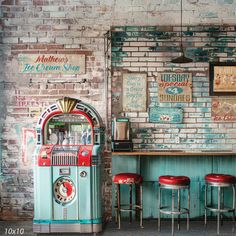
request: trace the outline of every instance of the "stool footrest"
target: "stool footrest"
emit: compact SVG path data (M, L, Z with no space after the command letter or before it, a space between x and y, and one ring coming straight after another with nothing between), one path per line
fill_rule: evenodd
M236 210L234 209L229 207L225 207L222 209L223 208L219 209L218 208L218 207L213 205L213 206L208 205L204 208L206 209L213 212L218 212L222 213L233 212Z
M138 210L141 211L142 209L143 208L139 205L132 205L132 206L131 210L130 207L129 209L130 205L120 205L120 211L125 211L129 212ZM116 210L119 208L116 206L113 208ZM128 208L123 208L126 207Z
M189 210L186 208L181 208L179 211L179 209L175 207L173 211L170 207L165 206L160 208L160 213L165 214L167 214L172 215L170 214L178 215L185 214L189 214Z

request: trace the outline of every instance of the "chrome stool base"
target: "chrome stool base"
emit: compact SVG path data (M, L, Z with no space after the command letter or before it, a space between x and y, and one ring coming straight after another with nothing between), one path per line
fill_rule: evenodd
M172 236L174 235L174 220L176 214L178 217L178 230L180 230L180 215L185 214L187 214L187 230L189 230L190 209L190 184L182 185L178 185L160 184L159 182L159 192L158 209L159 213L158 218L158 230L160 233L161 227L161 214L171 215L172 217ZM172 201L171 206L162 206L162 190L164 189L168 189L172 190ZM188 193L188 201L187 208L181 207L180 196L180 191L186 189ZM177 198L178 204L179 205L175 206L175 193L177 190Z
M207 181L205 187L205 219L204 221L205 225L206 228L207 224L207 211L213 212L217 213L217 235L219 235L220 231L220 220L222 225L223 223L222 214L225 213L232 213L233 225L233 232L235 232L235 187L234 183L221 183L211 182ZM208 204L208 187L211 187L211 193L213 187L217 187L218 191L217 198L217 206L214 207L212 203L212 198L210 204ZM231 188L232 190L233 198L232 203L232 207L226 207L224 204L224 188Z

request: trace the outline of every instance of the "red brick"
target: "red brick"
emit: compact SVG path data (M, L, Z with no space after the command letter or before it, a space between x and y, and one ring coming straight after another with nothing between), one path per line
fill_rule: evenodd
M12 45L11 49L14 50L24 50L28 49L28 45L26 44L15 44L17 45Z
M5 0L0 4L5 5L14 5L14 0Z
M52 44L48 44L47 47L48 50L63 49L64 49L64 45L58 45Z
M38 44L34 45L30 45L30 49L47 49L47 46L43 44Z
M37 5L35 6L42 5L49 5L49 1L45 0L33 0L33 5Z
M49 25L38 25L37 27L36 25L36 30L39 31L50 31L51 30L51 26Z
M75 88L75 84L66 84L66 89L74 89Z

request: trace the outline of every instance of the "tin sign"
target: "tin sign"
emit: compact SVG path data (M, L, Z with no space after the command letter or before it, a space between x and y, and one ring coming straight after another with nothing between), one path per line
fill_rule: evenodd
M147 74L145 73L124 73L123 76L123 111L131 112L136 111L145 112L146 110L147 96Z
M183 121L183 111L181 108L177 108L155 107L150 107L149 110L149 122L166 123L182 123Z
M81 74L85 73L85 55L75 54L19 54L18 59L19 73L28 74L30 73L35 74L39 73L44 74Z
M169 73L160 73L158 76L158 92L159 102L192 102L192 74L190 73L175 73L171 72Z
M236 121L236 99L226 98L212 98L212 119L215 121Z

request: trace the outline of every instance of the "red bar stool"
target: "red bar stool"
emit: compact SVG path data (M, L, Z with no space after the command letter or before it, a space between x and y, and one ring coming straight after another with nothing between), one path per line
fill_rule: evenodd
M226 213L232 212L233 216L233 222L235 225L235 189L236 177L231 175L221 174L209 174L205 176L205 227L207 223L207 210L217 213L217 234L219 234L220 224L220 220L221 214ZM212 188L217 186L218 190L217 207L214 207L212 202L212 198L211 197L211 202L208 206L208 186L212 187L211 188L211 194L212 192ZM231 188L232 190L232 198L233 198L231 207L226 207L224 204L224 189L227 188ZM233 225L233 229L235 228Z
M123 211L129 212L129 217L131 223L132 221L132 212L135 211L137 216L137 213L141 213L139 214L140 220L140 227L143 228L142 215L142 209L143 211L142 204L142 183L143 179L141 175L134 173L120 173L113 176L113 183L117 185L116 192L116 204L114 208L116 212L116 223L118 219L118 228L120 229L121 216L121 212ZM122 184L129 185L129 197L130 199L129 204L121 204L120 197L120 185ZM133 185L135 185L136 191L136 202L134 205L132 202L132 193Z
M178 217L178 231L180 228L180 215L183 214L187 214L187 230L189 230L190 207L190 181L189 177L185 176L171 176L168 175L164 176L160 176L159 179L159 195L158 208L159 212L158 221L158 231L160 231L161 225L161 213L163 214L172 215L172 236L174 235L174 216L177 215ZM162 189L168 189L172 190L172 202L171 207L169 206L162 206L162 201L161 203L162 195ZM182 190L183 189L187 189L188 193L188 201L187 208L185 208L181 207L180 194L180 190ZM175 207L175 190L177 190L177 197L178 205L179 206Z

